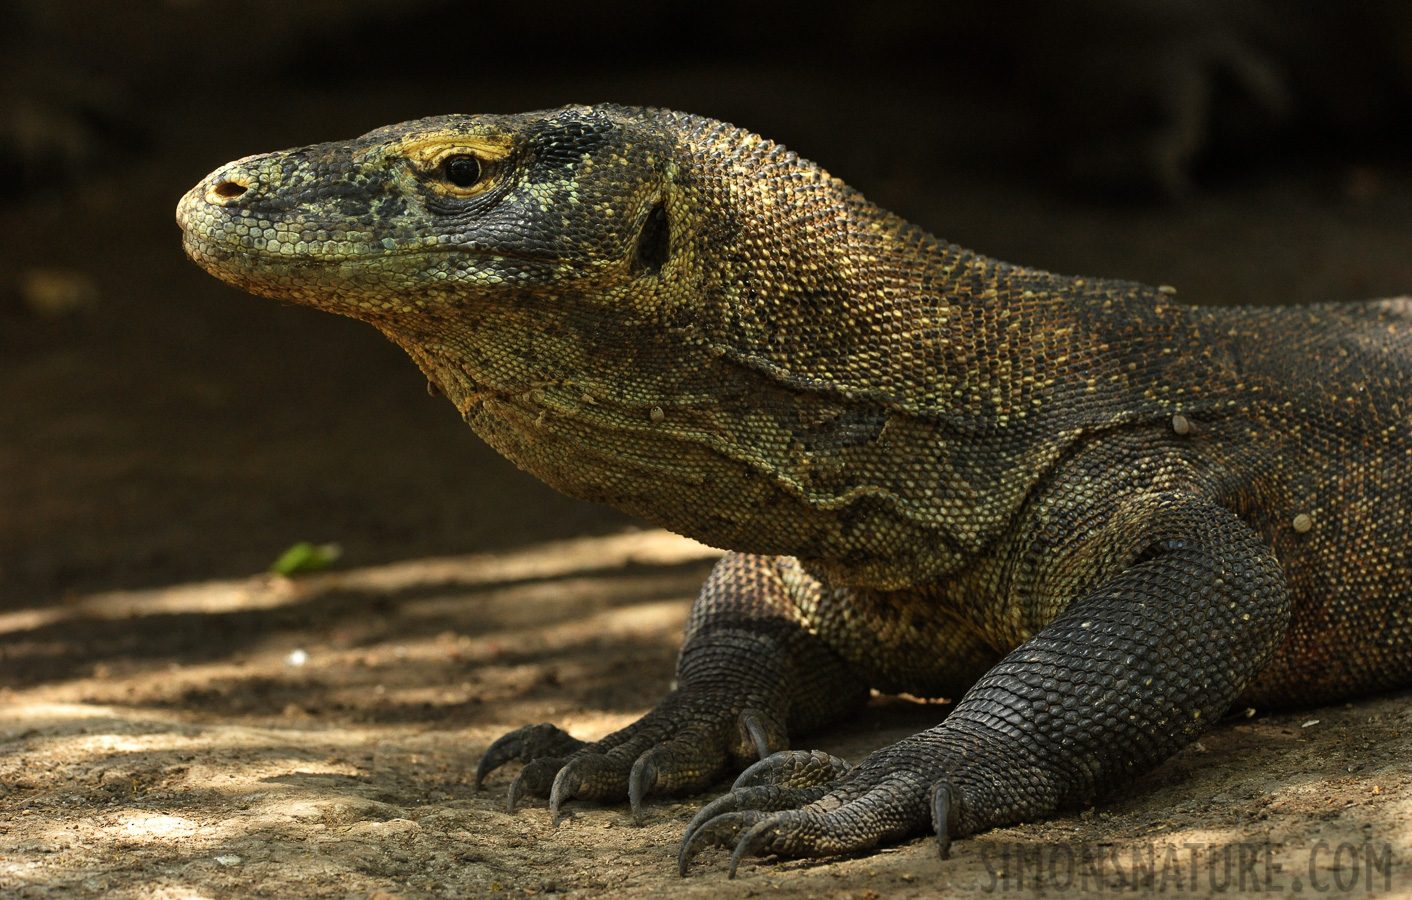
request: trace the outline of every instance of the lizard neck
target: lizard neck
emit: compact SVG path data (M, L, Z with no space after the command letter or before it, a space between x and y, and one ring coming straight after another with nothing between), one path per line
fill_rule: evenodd
M496 449L549 484L573 496L606 503L717 547L800 558L833 583L893 589L936 581L983 557L1013 522L1031 491L1074 442L1105 429L1167 419L1203 385L1218 388L1187 309L1138 284L1069 278L1007 265L943 242L870 203L818 167L771 143L703 120L687 133L663 201L671 219L671 252L657 274L580 292L467 299L452 323L409 332L406 318L388 331L451 397L473 428Z
M1172 414L1173 408L1207 401L1194 388L1230 376L1226 362L1211 357L1219 342L1200 312L1149 286L1132 282L1066 276L1008 264L943 241L873 204L814 164L765 141L731 141L739 150L723 163L701 148L693 167L720 170L727 198L710 202L726 214L703 237L700 255L721 263L701 277L691 301L704 345L782 385L875 402L890 409L940 420L960 432L985 431L1040 417L1088 429Z
M689 330L703 348L697 368L733 392L751 412L719 408L726 388L717 391L712 426L721 451L765 476L810 513L787 523L775 506L735 515L729 538L714 541L738 549L800 556L831 582L895 588L938 580L984 555L1010 526L1035 487L1074 443L1113 428L1168 427L1174 412L1203 416L1229 392L1234 370L1198 313L1154 289L1136 283L1067 277L1002 263L939 240L869 202L816 167L774 147L752 146L726 162L727 208L771 212L720 220L697 253L722 265L701 275Z

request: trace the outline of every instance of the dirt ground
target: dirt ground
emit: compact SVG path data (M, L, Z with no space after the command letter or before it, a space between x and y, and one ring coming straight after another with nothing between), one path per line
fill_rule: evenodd
M0 829L0 888L10 896L227 897L648 897L671 891L683 896L903 898L1017 892L1039 881L1049 892L1133 890L1130 885L1203 897L1230 887L1385 893L1412 890L1407 854L1412 784L1405 762L1412 720L1403 697L1283 715L1237 716L1117 799L1071 816L996 831L956 845L952 859L941 862L927 839L850 860L748 862L735 882L726 881L724 852L706 852L684 881L675 874L676 841L703 796L655 804L641 827L621 808L583 804L556 830L540 804L509 814L503 804L510 773L498 773L477 793L470 773L486 744L515 724L550 719L592 737L626 724L667 689L674 647L692 595L715 551L660 531L544 543L503 553L407 562L292 580L264 577L90 595L74 603L8 614L5 631L30 635L15 646L19 654L64 661L45 683L10 691L0 721L4 815ZM941 706L879 698L861 721L812 743L851 759L937 721Z
M0 811L0 897L653 897L893 898L1144 890L1195 896L1251 892L1412 895L1412 713L1405 693L1299 712L1241 712L1123 794L1072 814L961 840L944 862L925 839L846 860L748 862L727 882L724 853L705 853L683 881L674 873L677 838L708 794L654 804L640 828L621 807L583 804L556 830L541 803L505 812L506 770L476 792L471 774L488 741L521 724L552 720L585 737L601 736L641 715L667 690L686 610L715 552L550 492L483 447L392 345L361 324L242 296L184 261L170 214L180 193L220 162L257 151L349 136L381 124L438 112L509 111L600 99L668 105L731 119L787 143L933 232L1004 258L1055 269L1173 284L1191 302L1256 303L1349 299L1412 292L1412 168L1378 154L1339 160L1280 159L1216 184L1180 206L1109 206L1067 197L986 157L987 142L1033 137L1018 114L939 99L923 85L740 66L565 79L499 78L451 88L401 83L373 84L351 96L308 83L271 85L235 104L180 94L164 99L148 151L92 173L74 186L0 205ZM852 759L937 721L946 707L880 697L857 723L804 741ZM345 553L333 571L292 580L261 574L282 550L299 540L340 542Z

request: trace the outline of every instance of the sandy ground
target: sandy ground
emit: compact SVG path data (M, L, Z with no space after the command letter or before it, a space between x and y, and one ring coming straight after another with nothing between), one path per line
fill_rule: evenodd
M692 595L715 552L661 531L543 544L506 553L419 561L302 578L269 577L93 595L74 605L10 614L0 620L4 632L23 635L6 656L63 658L69 673L45 685L6 691L0 718L0 889L9 896L224 897L472 896L646 897L655 895L890 898L987 895L1040 887L1049 893L1146 890L1205 896L1229 891L1412 892L1407 837L1412 830L1412 782L1405 761L1412 746L1412 716L1404 695L1293 714L1236 716L1119 798L1070 816L996 831L957 844L952 859L940 861L926 838L858 859L747 862L736 881L726 880L724 852L706 852L684 881L675 874L676 841L693 812L709 795L656 803L640 827L622 808L583 804L556 830L540 802L511 815L503 803L510 772L498 773L477 793L469 775L486 743L517 724L552 719L587 737L625 725L668 687L674 652ZM862 720L811 743L853 759L939 719L946 707L879 697Z
M1370 157L1317 166L1283 162L1168 209L1080 203L976 161L975 146L1024 124L931 97L923 86L728 68L592 81L486 82L451 93L387 84L352 98L311 87L265 94L255 116L173 99L147 156L94 174L78 188L0 206L0 745L0 897L647 897L670 891L686 896L887 898L1151 891L1196 896L1252 892L1412 895L1412 717L1406 693L1318 709L1233 716L1167 765L1093 808L960 841L945 862L924 839L855 859L750 862L729 882L723 853L705 853L684 881L675 874L676 840L705 795L654 804L641 828L620 807L583 804L556 830L539 803L511 815L503 809L509 769L476 792L470 774L488 741L521 724L552 720L590 738L642 715L667 689L686 611L714 552L554 494L511 468L478 443L396 349L363 325L239 296L183 261L170 213L180 192L217 164L249 152L347 136L384 123L442 111L510 111L594 98L665 104L730 118L786 142L935 232L1013 261L1177 285L1188 301L1260 303L1347 299L1412 291L1412 172ZM852 758L937 721L947 707L880 697L857 723L801 742ZM334 572L289 580L256 574L295 540L340 541L346 554ZM24 285L53 272L82 288L71 308L37 311Z

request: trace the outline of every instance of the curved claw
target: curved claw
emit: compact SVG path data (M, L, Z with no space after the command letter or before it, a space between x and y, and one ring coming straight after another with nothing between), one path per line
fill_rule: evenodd
M806 788L796 788L770 784L736 788L710 802L695 815L684 833L678 859L679 873L684 876L691 859L708 846L730 846L742 829L771 814L804 806L823 797L829 789L825 784Z
M517 761L528 762L543 757L563 757L587 745L587 742L577 739L551 723L542 723L522 727L503 735L491 744L478 762L475 778L475 788L479 790L485 777L491 772L508 762Z
M636 824L641 825L643 820L643 801L650 790L656 786L658 775L658 770L656 766L648 756L644 755L636 760L630 772L628 788L630 807Z
M758 709L746 708L739 713L737 723L741 733L742 745L753 744L757 758L763 760L775 752L788 748L788 738L784 728L775 718Z
M691 862L698 853L709 847L728 847L734 842L741 831L756 824L771 814L753 808L731 811L721 811L706 821L697 822L701 819L700 813L694 820L683 839L678 858L678 875L684 877ZM730 796L730 794L709 805L708 809ZM733 878L735 865L733 861L731 871Z
M520 751L520 745L518 740L519 730L503 735L491 744L479 760L475 775L474 785L477 792L482 788L484 779L488 774L506 763L518 758Z
M959 819L959 808L957 792L949 780L942 780L933 786L931 802L932 821L937 836L939 859L948 859L952 833Z
M820 751L804 751L800 750L775 753L751 765L740 774L732 786L732 790L750 786L771 784L783 787L802 788L817 786L840 778L851 770L851 765L842 759Z
M707 822L720 816L750 808L741 805L740 801L741 795L733 791L718 797L701 808L689 823L683 835L682 842L683 849L694 840L695 835Z
M507 795L507 811L511 813L515 812L518 804L528 792L528 788L524 777L524 773L522 772L517 774L511 783Z
M768 852L773 842L779 835L778 826L785 815L777 814L757 821L739 840L732 854L727 875L728 879L735 879L740 860L746 856L762 855Z
M549 808L553 827L557 829L563 818L561 811L562 804L575 798L578 790L581 786L582 780L576 769L573 765L567 765L559 770L554 780L549 799Z
M527 763L515 777L511 784L510 795L510 809L512 813L519 801L527 794L545 796L549 791L557 774L565 765L566 761L561 758L536 758Z

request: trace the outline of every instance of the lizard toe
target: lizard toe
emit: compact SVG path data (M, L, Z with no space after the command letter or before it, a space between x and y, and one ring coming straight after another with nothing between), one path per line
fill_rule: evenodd
M586 746L587 742L577 739L549 722L521 727L506 734L494 741L479 760L475 776L475 786L479 791L486 776L507 763L516 761L528 763L540 758L562 758Z
M766 814L741 835L732 854L728 875L733 878L741 860L749 856L777 855L795 857L812 857L831 856L871 849L884 839L900 837L907 832L887 826L887 810L871 808L872 804L854 802L829 810L823 809L833 797L826 797L810 806Z
M679 855L679 872L684 875L691 861L700 851L709 847L730 847L741 831L774 812L803 806L818 800L828 792L827 786L789 787L776 784L760 784L734 787L730 792L715 799L700 810L689 824L683 838Z
M768 810L727 808L729 804L718 806L722 800L734 800L733 795L725 795L701 811L713 810L705 819L699 814L688 829L680 846L678 857L678 874L684 878L693 859L703 850L714 847L728 848L737 843L740 833L772 815Z
M845 760L820 751L782 751L763 758L743 771L733 784L733 790L749 786L769 784L795 788L810 787L834 781L845 775L852 768Z
M741 782L765 778L774 783L741 784L700 811L688 828L679 857L679 869L683 871L701 849L735 843L730 866L732 878L742 858L774 854L801 857L821 857L863 851L925 830L934 820L941 823L943 853L961 815L960 796L947 778L931 783L908 771L886 773L875 768L846 770L842 776L827 777L847 764L823 753L778 753L742 774Z
M513 812L521 800L527 795L542 797L547 796L551 790L558 772L564 767L566 760L558 757L542 757L528 762L515 777L511 784L508 794L508 809Z
M562 808L564 804L574 799L593 800L620 800L628 791L628 771L621 761L609 755L595 753L576 756L568 760L557 772L550 791L549 807L553 823L557 828L563 818Z
M727 750L720 739L712 739L711 735L688 731L672 739L653 746L641 753L632 764L627 781L627 792L635 814L639 814L642 801L652 795L687 794L707 788L728 764Z
M790 826L801 816L787 813L763 816L752 824L738 840L730 858L727 877L733 880L736 876L739 864L745 856L759 856L781 851L782 841L782 826Z

